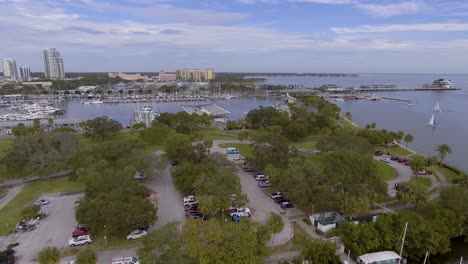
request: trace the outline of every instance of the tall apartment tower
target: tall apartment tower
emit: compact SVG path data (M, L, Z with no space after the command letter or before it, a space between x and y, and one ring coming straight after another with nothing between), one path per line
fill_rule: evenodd
M18 78L18 72L16 64L16 61L10 58L5 58L3 61L3 71L4 77L6 77L13 80L17 80Z
M193 80L192 79L192 72L188 69L182 69L181 72L181 79L185 81Z
M215 79L215 73L213 69L206 69L204 73L204 77L205 81L210 81Z
M45 78L54 80L56 79L60 80L65 78L64 65L63 60L60 56L60 54L55 48L51 48L48 50L43 50L44 70Z
M19 69L19 76L21 80L26 81L31 81L31 72L29 67L20 66Z
M202 80L202 76L203 76L201 71L198 69L194 69L192 75L192 77L193 81L197 82L201 82Z

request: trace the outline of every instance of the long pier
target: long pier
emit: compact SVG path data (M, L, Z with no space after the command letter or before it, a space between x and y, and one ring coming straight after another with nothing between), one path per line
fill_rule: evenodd
M449 91L462 90L459 88L366 88L364 89L356 89L353 91L358 92L376 92L395 91Z
M411 100L412 99L401 98L395 97L391 97L383 96L380 98L384 99L397 101L401 101L410 102Z

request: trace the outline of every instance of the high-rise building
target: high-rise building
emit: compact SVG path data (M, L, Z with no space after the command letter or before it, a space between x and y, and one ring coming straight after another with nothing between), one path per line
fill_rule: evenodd
M19 76L21 80L26 81L31 81L31 72L29 67L20 66L19 69Z
M193 72L192 76L193 81L197 82L201 82L202 80L202 72L198 69L194 69Z
M16 61L10 58L5 58L3 61L3 71L4 77L14 80L17 80L18 78L18 72L16 64Z
M215 73L213 69L206 69L204 73L204 80L206 81L210 81L215 79Z
M43 50L44 70L45 78L50 79L64 79L65 77L64 66L63 60L60 56L60 54L55 48L51 48L48 50Z
M192 74L190 70L188 69L182 69L181 72L181 79L185 81L188 81L192 79Z

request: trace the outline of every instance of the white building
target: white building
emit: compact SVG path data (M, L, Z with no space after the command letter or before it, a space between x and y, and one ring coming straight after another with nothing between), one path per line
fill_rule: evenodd
M17 80L19 76L18 77L18 72L16 64L16 61L10 58L5 58L3 61L3 73L6 78L14 80Z
M26 81L31 81L31 72L29 67L20 66L19 69L19 76L21 80Z
M51 48L48 50L44 50L43 52L44 70L45 78L54 80L56 79L61 80L65 79L64 65L63 60L60 56L60 54L55 48Z
M358 257L357 262L357 264L399 264L401 259L402 259L396 252L392 251L380 251L382 252L377 252L365 254Z

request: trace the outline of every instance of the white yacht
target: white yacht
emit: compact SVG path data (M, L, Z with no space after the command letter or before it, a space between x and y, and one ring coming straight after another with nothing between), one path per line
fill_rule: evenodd
M431 89L452 89L454 84L451 80L441 79L435 79L432 84L425 84L420 88Z
M138 109L135 113L134 111L133 117L131 120L131 125L137 124L139 123L143 123L148 127L150 127L154 119L158 116L159 116L159 113L155 113L151 107L149 106L144 106L140 109Z

